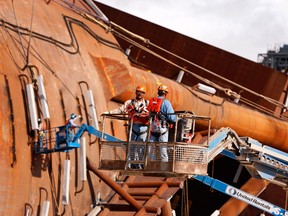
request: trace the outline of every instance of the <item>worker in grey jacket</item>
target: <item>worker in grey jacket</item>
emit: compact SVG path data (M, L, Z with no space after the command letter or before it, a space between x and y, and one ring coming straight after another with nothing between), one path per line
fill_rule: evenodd
M146 88L144 86L138 85L135 92L136 97L133 99L127 100L123 105L116 109L109 111L104 112L104 114L129 114L129 119L130 127L132 124L132 131L130 141L134 141L145 142L147 137L148 123L148 114L147 107L150 101L143 99L146 92ZM132 160L143 160L144 145L140 145L132 144L130 150L130 154L128 157ZM142 168L143 166L139 166L138 163L135 167L131 166L131 168Z

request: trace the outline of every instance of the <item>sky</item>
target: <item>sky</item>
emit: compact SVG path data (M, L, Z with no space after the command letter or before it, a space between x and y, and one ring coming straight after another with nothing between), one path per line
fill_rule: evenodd
M95 0L104 4L146 20L211 45L255 62L257 62L259 53L265 53L269 50L276 50L284 44L288 44L288 0Z

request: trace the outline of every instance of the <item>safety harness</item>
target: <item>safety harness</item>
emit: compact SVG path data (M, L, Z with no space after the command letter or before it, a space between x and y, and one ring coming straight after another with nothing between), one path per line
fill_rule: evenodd
M143 134L147 133L147 130L140 132L138 132L133 129L132 128L132 132L137 135L137 137L142 135Z
M132 99L130 104L128 105L127 109L129 114L129 118L132 119L134 125L135 124L148 125L148 116L146 116L136 115L141 113L143 108L148 106L148 100L144 100L145 104L141 104L138 108L137 110L136 105L136 99ZM138 137L142 135L143 134L147 133L147 130L145 131L140 132L136 131L132 128L132 132Z
M154 124L154 126L163 128L166 126L167 129L169 126L166 120L160 115L161 113L161 106L163 102L166 99L162 98L151 98L148 105L147 109L149 112L150 116L152 116L152 124ZM158 138L168 132L168 128L167 130L161 133L160 131L151 131L151 135L156 137Z

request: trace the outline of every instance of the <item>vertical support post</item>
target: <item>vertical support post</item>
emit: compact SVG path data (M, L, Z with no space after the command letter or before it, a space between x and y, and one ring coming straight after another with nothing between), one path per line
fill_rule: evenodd
M48 216L49 215L49 211L50 203L47 199L46 201L44 201L41 208L41 212L40 216Z
M64 173L63 186L62 203L64 205L68 205L69 203L69 196L70 180L70 160L64 160Z
M99 129L98 120L96 110L94 101L93 97L93 93L92 90L88 90L87 92L88 104L90 108L90 114L92 118L94 128L95 127L98 131Z
M33 130L37 130L38 129L38 125L37 118L38 120L36 106L35 101L35 97L33 88L32 84L27 84L26 87L27 94L28 100L28 105L30 116L31 125Z
M243 165L240 163L238 167L237 171L233 179L233 183L237 183L239 179L241 172L243 168Z
M283 113L287 111L288 103L288 90L287 88L285 97L284 102L284 107L282 111ZM288 75L288 74L287 73L287 75Z
M130 47L126 49L125 52L126 56L129 56L131 52L131 51Z
M48 107L47 99L44 85L43 76L41 75L39 75L37 79L38 89L40 100L42 108L42 112L43 112L44 119L50 119L50 115Z
M182 70L180 70L177 77L176 81L179 83L181 83L182 80L184 75L184 71Z
M86 138L84 137L83 136L80 140L80 173L81 171L80 176L81 181L87 181L87 177L86 160Z
M25 216L30 216L30 209L27 209L25 213Z

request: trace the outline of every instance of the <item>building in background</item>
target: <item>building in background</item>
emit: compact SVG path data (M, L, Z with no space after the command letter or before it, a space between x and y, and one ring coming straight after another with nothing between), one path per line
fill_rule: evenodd
M263 54L258 54L258 62L261 63L261 64L274 69L281 72L282 73L286 73L287 76L288 74L288 44L285 44L281 46L278 45L273 49L268 50L268 52Z

